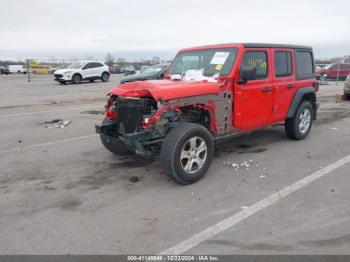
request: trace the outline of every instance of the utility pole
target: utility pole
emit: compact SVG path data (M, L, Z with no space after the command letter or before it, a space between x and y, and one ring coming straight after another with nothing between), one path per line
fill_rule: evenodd
M340 66L340 65L342 61L342 59L339 59L337 71L336 85L338 85L339 76Z
M28 78L28 82L31 82L29 66L30 63L28 62L31 60L27 59L26 60L27 72Z

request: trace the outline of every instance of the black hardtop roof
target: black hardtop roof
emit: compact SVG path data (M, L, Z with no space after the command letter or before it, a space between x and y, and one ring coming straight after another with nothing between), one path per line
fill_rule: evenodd
M283 48L300 49L312 49L312 47L310 46L299 45L283 44L264 43L263 43L243 43L244 47L249 48Z

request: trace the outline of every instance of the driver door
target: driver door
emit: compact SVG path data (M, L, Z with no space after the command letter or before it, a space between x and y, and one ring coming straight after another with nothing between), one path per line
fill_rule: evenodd
M252 66L257 68L256 80L250 80L244 83L235 82L234 87L234 126L244 131L266 126L271 123L273 114L272 115L273 104L274 90L271 84L271 77L270 50L267 48L254 48L245 50L240 66Z
M83 79L86 79L92 76L93 74L94 69L93 67L93 63L91 62L89 63L87 63L83 68L82 73Z

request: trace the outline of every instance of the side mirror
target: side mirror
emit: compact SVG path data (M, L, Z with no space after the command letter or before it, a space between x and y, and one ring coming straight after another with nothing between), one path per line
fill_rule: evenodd
M240 77L241 79L237 82L240 84L246 83L246 82L251 80L255 80L257 75L257 68L252 66L242 66L240 70Z

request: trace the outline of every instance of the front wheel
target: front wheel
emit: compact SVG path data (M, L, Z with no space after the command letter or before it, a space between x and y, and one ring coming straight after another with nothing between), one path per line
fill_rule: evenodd
M109 74L105 72L105 73L102 74L101 78L103 82L108 82L109 78Z
M314 110L312 105L310 101L304 100L299 106L293 118L287 119L285 123L285 128L287 135L291 138L295 140L301 140L305 138L309 133L311 129L314 117Z
M161 157L163 166L167 175L178 183L184 185L193 183L202 178L207 171L213 158L213 152L214 146L212 136L206 128L198 124L190 123L183 123L172 129L167 136L162 146Z
M82 78L79 74L75 74L74 76L73 74L72 80L73 84L79 84L81 82Z

